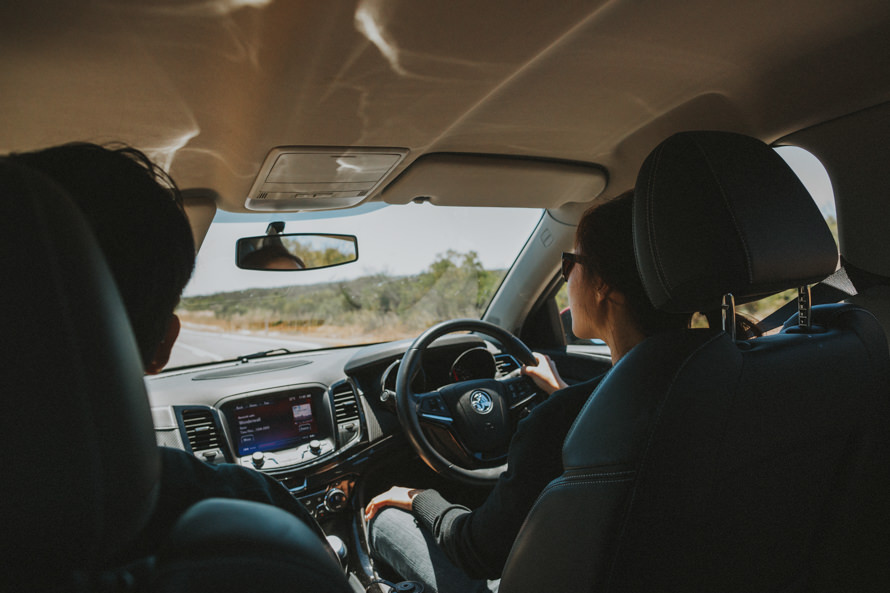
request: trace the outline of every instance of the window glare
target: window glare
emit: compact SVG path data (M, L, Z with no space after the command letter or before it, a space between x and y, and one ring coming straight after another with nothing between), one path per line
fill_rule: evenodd
M783 146L775 148L776 152L782 157L799 178L811 195L825 218L836 218L835 199L829 176L821 162L811 153L802 148L793 146Z

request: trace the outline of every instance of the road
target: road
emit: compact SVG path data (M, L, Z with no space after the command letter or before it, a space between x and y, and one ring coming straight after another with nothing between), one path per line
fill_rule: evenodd
M322 348L330 344L322 340L300 339L274 335L248 334L228 334L210 331L205 331L183 327L175 344L167 368L209 362L233 359L250 353L282 347L295 351Z

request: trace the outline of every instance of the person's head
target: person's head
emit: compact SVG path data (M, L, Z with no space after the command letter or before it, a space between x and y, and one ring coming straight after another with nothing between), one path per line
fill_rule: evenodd
M289 252L277 237L264 239L262 248L255 250L240 258L239 266L245 269L260 270L300 270L305 269L305 264L301 258Z
M617 328L618 331L637 332L642 338L664 331L688 327L691 315L665 313L654 308L645 292L636 264L633 241L632 220L633 191L629 191L612 200L588 209L584 214L576 230L574 251L578 260L568 273L568 292L575 335L582 338L601 338L608 342L616 337L608 334Z
M146 371L155 373L165 364L179 329L179 323L173 312L194 267L195 251L191 230L183 208L181 195L172 179L140 151L126 146L105 147L87 143L73 143L32 152L13 154L8 158L44 174L60 185L79 207L93 231L109 265L127 311Z

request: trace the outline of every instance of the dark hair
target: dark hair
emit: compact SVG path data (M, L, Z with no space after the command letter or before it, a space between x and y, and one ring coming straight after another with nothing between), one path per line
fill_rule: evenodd
M179 190L168 175L139 150L123 145L100 146L88 143L73 143L33 152L10 155L10 159L37 170L51 178L63 188L81 210L94 233L109 265L125 306L145 366L151 362L194 266L195 254L194 242Z
M647 336L664 331L689 327L691 315L666 313L655 308L646 294L637 268L633 242L632 216L633 192L629 191L609 201L592 207L585 212L578 225L575 237L575 249L581 256L580 264L585 267L585 277L594 281L598 278L611 288L623 294L627 301L628 310L642 333Z
M261 246L240 258L239 267L259 270L268 269L269 263L277 259L284 259L294 264L294 269L305 269L305 262L299 257L288 250L281 241L281 238L275 235L271 235L262 239Z

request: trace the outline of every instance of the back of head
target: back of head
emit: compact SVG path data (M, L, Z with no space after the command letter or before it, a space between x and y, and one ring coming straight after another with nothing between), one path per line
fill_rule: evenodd
M691 315L666 313L655 309L645 291L636 263L633 238L633 191L629 191L605 203L591 207L583 215L576 232L576 251L583 255L582 265L590 272L589 277L601 279L607 286L625 295L628 308L640 331L647 336L663 331L688 327Z
M82 212L93 231L109 265L128 313L144 365L148 365L164 335L169 319L192 272L195 256L193 239L178 190L172 180L140 151L126 146L105 147L86 143L74 143L37 151L11 155L10 159L42 172L64 188Z

